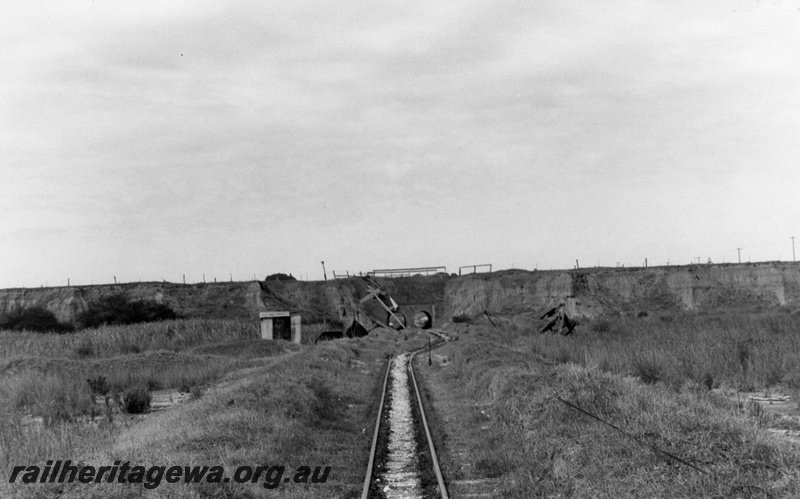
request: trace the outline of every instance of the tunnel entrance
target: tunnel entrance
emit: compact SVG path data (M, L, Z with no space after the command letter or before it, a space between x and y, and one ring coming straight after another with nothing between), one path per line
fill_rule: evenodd
M414 315L413 322L415 327L422 329L430 329L432 326L432 316L427 310L423 310L418 312Z

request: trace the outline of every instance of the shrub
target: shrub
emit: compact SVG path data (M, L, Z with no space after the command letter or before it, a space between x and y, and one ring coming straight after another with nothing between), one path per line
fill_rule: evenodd
M265 278L265 281L296 281L296 277L295 279L290 273L289 275L282 273L276 273L270 275Z
M472 319L466 314L460 314L458 315L452 316L451 320L452 320L453 323L463 323L472 324Z
M605 320L600 320L592 324L591 329L592 331L601 333L610 331L611 327L610 323Z
M573 361L572 354L569 348L561 344L552 359L556 362L565 364Z
M709 390L713 389L714 385L714 380L713 375L709 372L705 372L702 378L702 385L704 386Z
M120 325L176 319L177 315L169 306L149 300L133 300L122 293L101 297L98 301L89 303L88 309L78 316L78 321L85 327L95 327L103 325Z
M137 385L129 388L124 393L124 398L123 407L124 411L130 414L140 414L149 411L152 399L152 396L149 390L145 387L141 385Z
M87 383L92 394L93 395L107 395L110 389L107 380L105 376L98 376L94 378L88 378Z
M638 376L645 383L650 384L654 384L662 379L662 368L657 361L654 356L636 356L633 361L633 366L634 374Z
M73 330L72 325L60 323L52 312L42 307L35 306L26 308L20 309L9 315L7 323L3 327L7 329L19 331L26 330L31 331L65 333Z
M94 346L91 340L86 340L74 349L75 354L79 358L84 358L93 356L95 352L94 350Z

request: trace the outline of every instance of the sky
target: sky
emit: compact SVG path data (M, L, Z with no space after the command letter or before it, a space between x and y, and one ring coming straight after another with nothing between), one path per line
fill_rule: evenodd
M793 260L791 236L800 235L800 0L691 0L371 2L178 1L31 1L0 4L0 288L157 281L248 280L279 272L310 280L323 279L322 260L328 273L442 265L455 274L460 266L491 263L493 268L552 269L596 266L634 266L739 261Z

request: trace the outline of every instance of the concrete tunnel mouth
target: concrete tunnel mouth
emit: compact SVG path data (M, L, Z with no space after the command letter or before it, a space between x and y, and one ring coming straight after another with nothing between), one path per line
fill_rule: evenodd
M413 320L414 326L423 329L430 329L432 326L432 316L429 312L425 310L421 310L415 314Z

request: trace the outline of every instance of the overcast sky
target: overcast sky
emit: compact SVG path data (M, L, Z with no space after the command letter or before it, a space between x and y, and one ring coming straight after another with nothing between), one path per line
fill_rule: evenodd
M444 265L454 273L459 265L491 263L497 268L572 268L577 258L583 266L687 264L693 261L736 262L738 247L743 260L792 260L792 235L800 236L800 0L784 0L363 2L83 1L3 2L0 12L0 287L81 284L147 280L245 280L280 272L321 280L323 259L328 271Z

